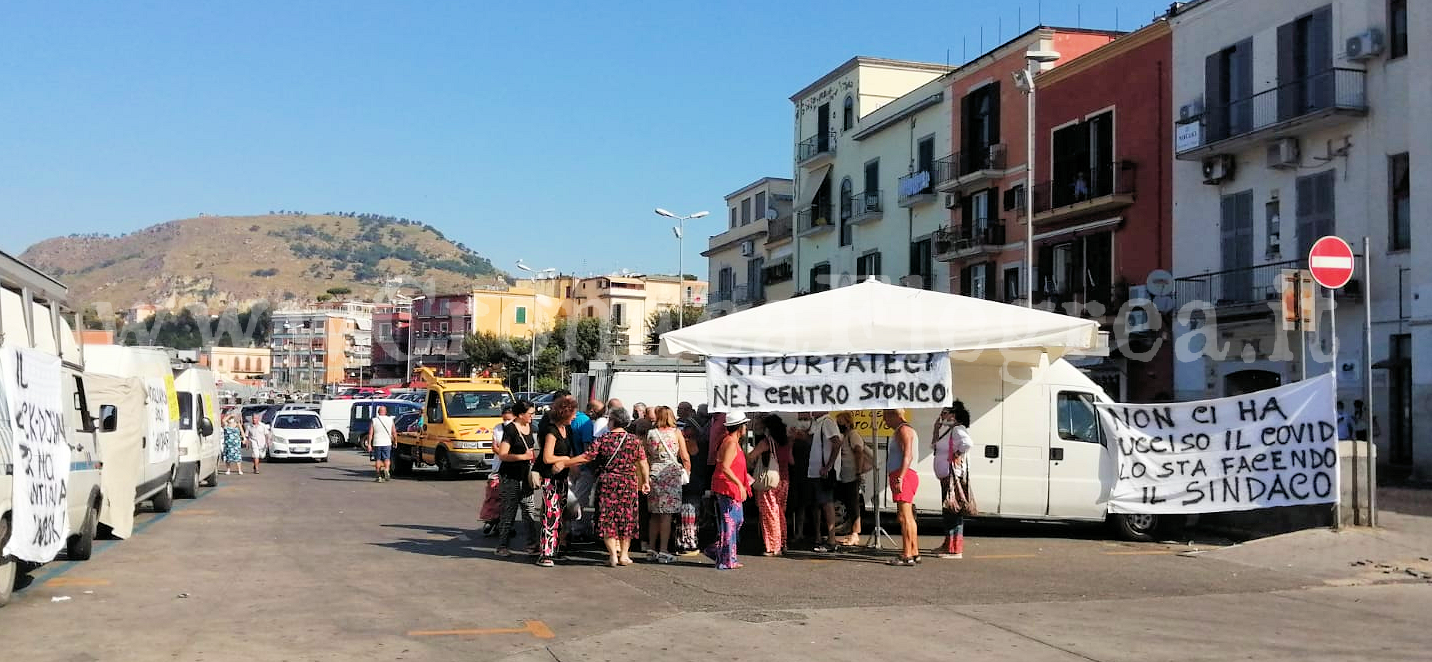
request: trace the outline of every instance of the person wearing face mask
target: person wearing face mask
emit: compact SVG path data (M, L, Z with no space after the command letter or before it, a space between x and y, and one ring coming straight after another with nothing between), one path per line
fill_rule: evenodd
M864 452L865 444L863 437L855 427L853 415L849 412L841 412L835 418L841 434L841 446L835 497L836 501L844 506L845 517L850 523L850 531L848 535L837 540L840 545L859 545L861 536L864 507L862 476L857 470L857 458Z
M943 410L932 431L932 452L934 473L941 483L943 501L957 481L968 480L966 456L973 444L968 430L970 415L961 401L956 400L952 406ZM964 520L963 513L946 510L942 513L947 536L941 546L934 551L937 558L962 559Z

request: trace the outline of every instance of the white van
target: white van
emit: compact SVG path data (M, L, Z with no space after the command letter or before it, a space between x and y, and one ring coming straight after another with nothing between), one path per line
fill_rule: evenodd
M83 373L83 358L70 325L62 316L67 289L62 284L5 253L0 251L0 351L16 348L32 349L61 358L61 393L66 441L70 447L70 464L67 468L66 495L68 523L65 551L68 560L85 560L91 556L102 500L99 464L100 458L95 439L94 420L89 416ZM16 581L20 561L4 554L3 550L9 542L14 518L25 510L13 501L16 449L11 447L13 437L7 417L0 417L0 606L9 603Z
M319 406L319 412L330 447L361 444L362 436L354 436L355 431L365 436L368 428L367 422L372 416L377 406L387 406L391 415L396 415L401 410L420 409L421 405L412 401L388 398L363 400L345 399L324 400Z
M587 375L573 375L572 392L578 396L580 406L585 407L587 398L595 398L604 402L614 398L620 399L627 408L638 402L651 406L664 405L674 408L682 401L698 406L707 403L708 391L704 363L692 361L679 361L669 358L642 356L622 357L612 362L592 361Z
M190 364L179 364L174 369L174 383L179 406L177 441L179 461L176 482L176 495L185 498L196 498L201 483L217 487L219 462L222 445L222 426L217 417L216 377L210 369Z
M146 388L145 406L142 411L129 411L119 407L119 403L96 402L91 407L117 406L120 419L133 417L147 421L140 467L137 471L137 482L134 499L135 504L149 500L155 512L166 512L171 509L176 485L178 461L177 430L179 405L168 353L162 349L111 345L85 345L86 367L90 373L142 380Z
M1111 401L1100 387L1067 361L1042 358L1036 363L989 364L951 360L955 395L970 411L972 447L968 457L972 489L982 517L1036 520L1111 522L1122 536L1134 540L1150 540L1160 520L1154 515L1111 515L1108 511L1108 500L1117 476L1117 461L1092 403ZM918 436L916 469L921 479L914 502L918 514L937 515L942 511L940 484L934 473L931 435L939 409L910 410L910 422ZM866 496L893 508L890 498L876 489L888 490L885 469L887 437L878 438L877 469L866 476Z

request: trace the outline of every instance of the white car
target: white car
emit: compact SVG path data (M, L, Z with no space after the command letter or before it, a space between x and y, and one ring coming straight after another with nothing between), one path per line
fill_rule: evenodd
M276 414L270 427L271 433L269 448L269 456L277 459L288 458L308 458L327 463L329 452L329 442L318 413L310 410L282 410Z

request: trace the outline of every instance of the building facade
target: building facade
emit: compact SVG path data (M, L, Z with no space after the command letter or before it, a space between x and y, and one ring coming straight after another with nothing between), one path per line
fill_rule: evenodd
M1156 342L1170 298L1161 298L1155 306L1145 284L1152 271L1172 269L1172 130L1168 112L1171 91L1172 39L1168 21L1159 20L1037 75L1034 211L1035 299L1038 306L1099 321L1116 344L1109 357L1074 360L1118 401L1168 400L1172 394L1172 343ZM987 230L966 226L958 238L978 238L992 231L1002 235L1005 226L1022 217L1022 186L1013 189L1013 208ZM1022 298L1017 279L1006 275L1000 299ZM1023 246L1005 253L1001 266L1022 262ZM1131 299L1150 302L1135 311L1127 306ZM996 275L993 269L983 276L991 284ZM979 268L975 265L960 275L967 276Z
M365 382L371 378L372 336L372 319L375 312L385 312L393 309L389 305L344 301L324 304L307 309L274 311L271 317L270 340L272 379L276 384L293 391L320 392L340 384Z
M655 313L673 310L683 302L688 306L704 306L709 299L708 285L705 281L690 280L669 276L610 275L579 279L574 286L571 301L571 314L573 318L601 318L610 322L613 330L612 349L614 353L628 355L653 353L656 349L648 343L648 337L653 330L651 317Z
M463 347L463 339L470 334L473 327L473 294L469 292L418 297L412 301L410 343L411 364L414 369L421 366L431 367L440 376L461 376L467 374L467 357Z
M198 359L199 365L209 367L220 379L252 385L260 385L270 378L272 352L269 347L229 347L213 346L201 350Z
M784 223L788 229L792 215L793 184L791 179L765 177L726 195L728 226L724 231L709 238L707 250L701 254L708 259L710 295L706 306L710 314L718 316L758 305L766 300L767 269L783 263L785 271L791 268L788 254L772 260L766 248L771 229Z
M1175 137L1174 192L1176 290L1180 306L1197 305L1177 319L1173 332L1191 351L1176 362L1177 395L1182 398L1235 394L1329 372L1338 374L1339 397L1350 413L1363 398L1367 366L1372 365L1373 417L1382 462L1402 471L1432 472L1431 374L1417 359L1428 355L1428 260L1414 258L1427 249L1417 241L1431 236L1425 199L1413 194L1418 157L1428 157L1427 123L1414 121L1413 109L1431 107L1420 73L1426 68L1425 46L1415 37L1428 34L1430 6L1395 0L1290 0L1266 6L1225 0L1205 0L1180 7L1172 16L1174 55L1172 114ZM1360 263L1354 281L1334 295L1317 287L1316 329L1286 330L1278 310L1280 272L1306 267L1310 244L1327 234L1343 237L1361 254L1367 236L1371 287ZM1364 350L1363 312L1371 302L1371 354ZM1336 300L1336 334L1330 308Z
M410 333L412 318L410 309L377 313L373 314L372 349L372 384L383 385L395 384L407 381L410 368L409 357Z

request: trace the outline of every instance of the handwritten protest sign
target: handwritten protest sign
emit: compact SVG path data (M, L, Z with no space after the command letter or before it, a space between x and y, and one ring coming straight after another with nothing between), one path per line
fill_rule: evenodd
M70 467L70 449L66 436L61 388L61 365L58 357L29 349L8 348L0 352L0 428L5 429L13 465L11 536L2 553L33 563L47 562L55 558L63 547L69 531L67 490Z
M170 378L145 378L146 396L146 419L147 423L146 440L147 464L164 464L175 451L170 413L171 409L168 384L173 382ZM177 412L177 399L172 407Z
M1327 375L1242 396L1172 404L1103 404L1097 405L1118 459L1118 478L1110 497L1110 510L1117 513L1184 514L1232 511L1269 507L1333 503L1339 498L1337 434L1334 419L1334 376Z
M711 411L724 412L741 410L797 412L900 408L930 408L948 406L952 399L950 362L947 353L923 353L919 354L874 354L768 357L712 357L707 360L707 377L710 390L709 404Z

